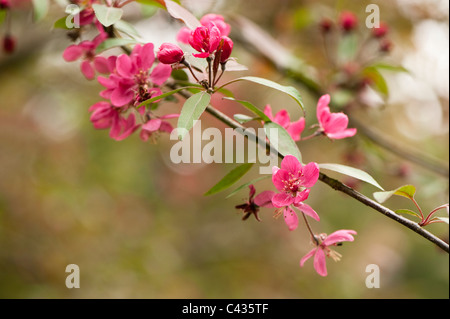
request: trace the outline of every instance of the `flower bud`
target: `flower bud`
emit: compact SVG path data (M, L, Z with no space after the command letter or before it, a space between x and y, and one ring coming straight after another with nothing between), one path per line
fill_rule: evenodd
M157 57L160 62L164 64L172 64L181 62L184 58L184 53L180 47L174 44L168 43L163 43L160 47L158 53L157 52Z
M220 62L222 63L226 63L230 56L233 49L233 42L229 37L223 36L222 39L223 43L222 48L222 52L220 58Z
M339 23L341 27L344 31L349 32L355 29L358 23L358 19L356 15L353 13L349 11L345 11L343 12L342 12L339 18Z
M16 43L16 42L15 38L10 35L6 35L3 40L3 51L9 54L13 53L15 51Z
M320 22L319 26L321 31L321 32L325 34L330 32L333 27L333 21L331 19L327 18L323 18Z
M384 39L380 44L380 51L385 53L389 53L392 50L393 44L390 40L386 39Z
M372 35L376 38L382 38L387 34L389 30L388 26L384 23L380 23L380 26L377 28L373 28L372 31Z
M8 0L0 0L0 9L8 9L10 6L10 1Z

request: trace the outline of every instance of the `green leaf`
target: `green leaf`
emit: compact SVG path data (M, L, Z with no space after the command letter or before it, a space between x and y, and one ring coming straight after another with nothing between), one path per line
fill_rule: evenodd
M266 176L259 177L255 179L240 186L234 190L228 195L227 195L226 199L231 197L237 193L239 191L244 188L250 186L248 185L254 184L259 181L265 179L272 177L272 175L264 175Z
M387 200L394 195L401 196L411 199L413 199L416 191L416 188L412 185L406 185L398 188L394 190L390 191L379 192L375 192L373 195L376 200L381 203L383 203Z
M114 24L120 20L123 14L123 10L121 8L109 7L105 5L95 4L92 5L96 16L98 20L103 26L108 27Z
M379 62L372 64L371 67L382 70L390 71L395 72L405 72L409 73L409 70L401 66L393 65L381 62Z
M166 98L175 94L179 92L180 91L190 88L194 88L192 87L183 87L167 92L144 101L136 107L138 108L142 106L148 105L155 102L156 101Z
M298 90L295 88L291 86L284 86L272 81L262 78L250 76L245 76L247 77L243 77L235 79L223 85L222 87L238 81L248 81L262 85L282 92L292 97L300 106L303 112L305 113L305 110L302 98Z
M388 86L385 79L384 78L377 68L373 67L366 67L363 71L363 75L371 80L372 80L375 89L381 93L386 96L389 95L389 91Z
M67 22L66 24L67 17L63 17L61 18L56 21L55 22L53 26L53 28L62 29L70 30L69 29L67 26Z
M338 59L340 63L344 63L348 61L352 61L354 58L357 51L358 45L358 38L356 34L357 33L350 33L345 35L344 35L339 42L337 51Z
M271 121L269 117L262 111L251 103L246 101L240 100L235 99L230 97L226 97L223 99L234 101L239 103L255 114L259 117L265 122L269 122Z
M415 212L408 209L398 209L400 210L396 210L395 213L400 214L407 214L415 216L419 218L420 219L422 218Z
M370 175L364 171L359 169L347 166L346 165L325 163L326 164L319 164L319 168L322 169L326 169L334 171L366 182L377 187L378 188L382 190L384 190L374 178Z
M47 14L49 10L49 0L32 0L34 11L34 20L37 22L42 20Z
M198 120L205 110L209 104L211 99L211 95L206 92L200 92L193 95L187 99L182 108L178 121L178 128L177 126L178 134L178 138L181 140L187 132L191 130L196 120Z
M270 142L272 147L276 149L279 153L285 156L288 155L292 155L296 157L302 163L302 157L300 151L295 143L287 131L282 127L278 124L273 122L266 122L264 126L265 133ZM274 135L274 128L276 133Z
M138 32L133 25L123 20L120 20L115 23L114 24L114 28L121 32L122 32L130 36L135 38L139 38L140 36Z
M253 165L253 163L244 163L235 168L226 175L215 185L207 192L203 195L207 196L220 192L230 187L231 186L250 170Z
M6 17L6 10L0 10L0 24L2 24Z
M250 116L242 114L234 114L233 116L235 120L242 124L252 121L259 118L250 117Z
M132 39L124 38L109 38L104 41L97 46L96 51L97 54L109 49L116 47L124 46L137 43L137 41Z

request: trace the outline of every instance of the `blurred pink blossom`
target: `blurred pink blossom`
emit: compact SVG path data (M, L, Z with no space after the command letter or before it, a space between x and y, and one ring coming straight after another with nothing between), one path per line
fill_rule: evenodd
M305 118L301 117L298 121L294 122L290 122L290 118L288 112L284 109L279 111L275 116L273 116L271 106L267 104L263 112L269 117L269 119L283 127L287 131L294 141L299 141L301 138L301 134L305 127Z

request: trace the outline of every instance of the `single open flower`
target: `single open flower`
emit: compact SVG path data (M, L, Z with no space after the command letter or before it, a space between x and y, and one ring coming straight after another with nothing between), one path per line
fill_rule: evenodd
M317 273L322 276L327 276L326 257L331 257L334 261L339 261L342 255L333 250L328 247L335 246L339 243L346 241L354 241L354 237L351 235L357 235L356 231L352 230L339 230L327 236L326 234L322 234L316 237L317 242L316 247L306 254L300 261L300 265L302 268L304 264L310 257L314 256L314 267Z
M319 169L317 163L310 163L304 166L299 162L297 158L291 155L286 155L281 163L281 168L273 167L272 181L279 192L272 195L272 204L277 207L276 216L283 213L285 222L290 231L295 230L298 226L298 216L294 209L296 209L318 221L321 219L316 212L308 205L302 202L308 198L311 189L317 181L319 176Z
M305 127L305 117L300 117L299 121L294 122L290 122L290 118L288 113L285 109L281 110L273 116L271 107L270 105L266 105L264 112L269 118L272 121L280 125L287 131L294 141L299 141L301 138L301 134Z
M101 33L92 41L83 41L78 44L74 44L67 47L63 53L63 57L65 61L70 62L83 58L83 62L82 62L80 67L83 74L88 80L94 79L95 75L95 71L100 73L105 74L109 73L108 63L106 58L102 56L98 56L95 51L98 46L107 38L107 33Z
M221 39L221 34L219 29L214 25L210 27L202 26L197 28L191 32L189 39L189 44L197 51L201 53L196 54L192 55L199 58L207 58L216 51L220 43Z
M331 139L342 139L347 137L351 137L355 135L357 131L355 128L348 129L348 116L341 112L339 113L331 113L329 106L330 100L330 95L326 94L321 97L318 102L317 107L317 118L319 122L320 128L319 132L325 135Z

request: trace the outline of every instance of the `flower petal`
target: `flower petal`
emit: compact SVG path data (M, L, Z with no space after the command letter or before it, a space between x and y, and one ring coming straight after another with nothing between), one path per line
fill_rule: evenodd
M357 129L355 128L350 128L352 129L347 129L343 131L335 133L328 133L326 134L329 138L334 139L341 139L354 136L357 132Z
M297 122L293 122L288 126L287 131L291 137L294 141L299 141L301 138L301 134L303 131L305 127L305 118L301 117Z
M90 62L91 61L86 60L82 62L80 67L83 74L86 78L86 79L91 80L95 78L95 71L93 67Z
M282 207L291 205L294 201L294 197L291 196L291 195L284 193L278 193L274 195L272 199L272 204L276 207Z
M284 211L284 218L285 222L289 229L291 231L295 230L298 226L298 216L295 211L290 208L291 207L286 207Z
M327 237L323 242L324 245L329 246L340 242L347 241L354 241L354 237L351 235L356 235L357 233L356 231L352 230L339 230L327 236Z
M320 217L319 216L309 205L302 203L297 203L293 205L305 214L311 217L317 221L320 221Z
M326 258L325 254L323 250L324 249L318 248L315 255L314 260L314 267L317 273L322 276L327 276L326 259Z
M295 176L299 175L299 172L302 170L302 166L298 159L294 156L290 155L286 155L282 161L281 164L281 169L287 171L287 172L292 174ZM287 177L284 179L286 180L289 178Z
M317 252L315 251L319 248L315 248L311 250L306 254L306 255L301 258L300 263L300 267L303 267L304 263L312 256Z
M71 46L67 47L63 53L63 57L65 61L70 62L74 61L78 59L83 55L84 51L84 49L78 45L69 45Z
M152 70L150 77L151 81L155 84L159 86L161 86L170 76L172 71L172 67L169 65L164 64L160 63Z
M288 171L283 169L278 169L275 174L272 175L272 181L277 190L281 192L284 192L285 182L286 181L289 179L289 173Z
M286 129L289 126L290 122L290 118L287 110L282 109L284 110L280 110L275 116L275 117L273 121L281 126Z
M313 162L311 162L304 166L301 170L301 175L300 177L301 185L305 187L310 187L314 186L317 181L319 177L319 171L320 171L317 163Z
M259 206L262 207L270 207L268 208L274 207L272 203L272 199L273 197L276 193L272 191L263 191L254 198L254 203Z

